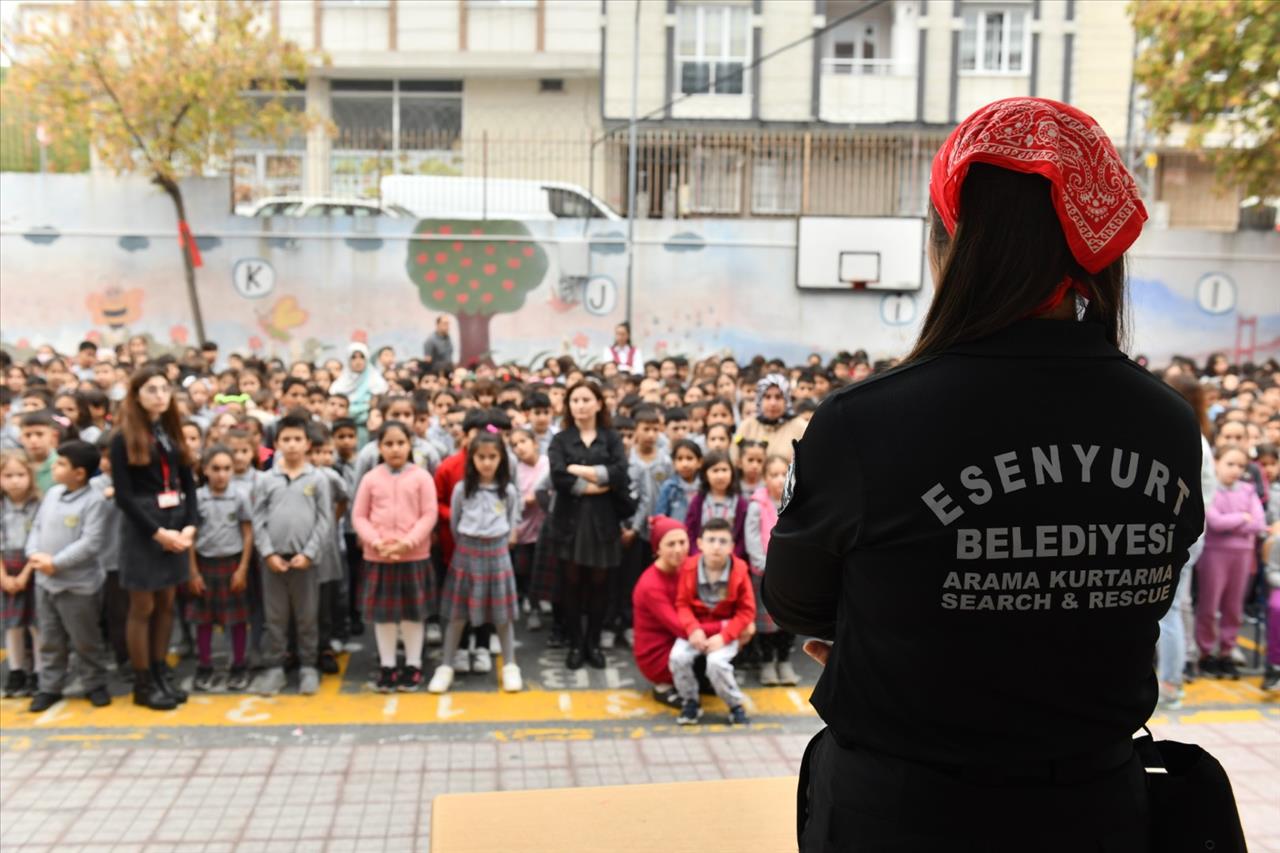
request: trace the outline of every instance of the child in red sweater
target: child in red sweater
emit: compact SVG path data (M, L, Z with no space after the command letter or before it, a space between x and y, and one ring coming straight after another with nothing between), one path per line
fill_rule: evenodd
M706 673L716 693L729 707L729 723L736 725L749 723L743 706L744 696L736 681L732 661L738 650L738 640L744 629L754 621L756 606L748 569L745 562L732 554L734 547L733 526L724 518L711 518L703 525L698 541L699 554L686 559L677 582L676 612L686 637L676 640L670 653L668 664L683 705L677 723L681 725L695 725L701 717L698 683L693 664L701 655L706 657ZM708 622L720 624L719 631L709 636L703 626Z

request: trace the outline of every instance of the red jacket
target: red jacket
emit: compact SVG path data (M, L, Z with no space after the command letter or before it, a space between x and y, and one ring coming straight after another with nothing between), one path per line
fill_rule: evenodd
M668 659L675 640L687 636L676 613L675 603L679 570L666 574L654 564L648 567L637 582L632 592L634 638L633 645L635 661L644 677L655 684L671 684L673 680L668 668ZM709 620L700 626L709 636L722 630L720 620Z
M455 486L464 479L466 463L466 450L460 450L445 459L437 466L434 476L436 495L439 506L437 529L443 562L446 566L450 564L454 546L450 523L452 494Z
M736 556L731 556L728 583L724 598L712 608L697 598L697 573L700 556L689 556L681 567L677 584L676 608L678 617L687 637L707 622L721 621L722 625L719 632L727 643L735 641L746 627L754 621L756 609L754 594L746 562Z

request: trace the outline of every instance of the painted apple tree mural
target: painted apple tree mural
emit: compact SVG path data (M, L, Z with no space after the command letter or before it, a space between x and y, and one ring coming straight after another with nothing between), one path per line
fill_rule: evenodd
M515 312L523 306L526 295L541 284L549 266L548 256L542 246L528 238L532 237L524 223L512 220L475 221L431 219L420 221L415 229L415 238L409 242L406 269L419 294L422 304L429 309L455 315L461 341L459 361L463 363L490 353L489 324L493 314Z

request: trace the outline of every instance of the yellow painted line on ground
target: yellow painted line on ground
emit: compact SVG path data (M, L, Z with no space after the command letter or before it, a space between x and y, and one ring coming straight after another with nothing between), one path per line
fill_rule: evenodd
M155 712L133 705L128 697L118 697L109 708L95 708L82 698L64 700L39 715L25 711L30 700L0 700L0 729L13 730L98 729L233 726L312 726L449 723L542 723L568 725L587 722L627 722L674 716L674 710L656 703L648 694L630 690L575 690L567 711L558 691L531 690L519 693L459 692L438 696L420 693L404 694L340 693L337 679L329 680L318 696L281 695L274 697L235 695L193 695L186 704L172 712ZM764 688L747 691L759 715L814 716L812 709L798 710L785 688ZM704 705L710 713L722 713L720 701L708 698Z
M1176 722L1186 724L1224 723L1255 722L1265 720L1265 715L1258 709L1206 710L1184 714L1177 718Z

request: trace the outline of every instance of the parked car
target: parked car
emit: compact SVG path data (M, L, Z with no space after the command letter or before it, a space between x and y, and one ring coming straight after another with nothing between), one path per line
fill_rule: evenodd
M544 221L559 219L595 219L620 220L619 215L585 189L573 183L516 179L494 179L454 176L388 175L381 178L380 189L383 203L407 209L420 218L454 219Z
M256 218L267 218L281 216L300 218L314 218L340 216L351 217L368 217L385 216L393 218L414 218L412 212L396 204L380 203L374 200L324 197L292 196L270 196L244 207L237 207L238 214Z

